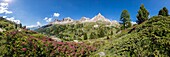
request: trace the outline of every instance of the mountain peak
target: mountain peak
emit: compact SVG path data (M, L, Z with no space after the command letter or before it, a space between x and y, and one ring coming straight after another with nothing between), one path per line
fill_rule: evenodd
M102 16L102 14L100 13L98 13L98 16Z
M106 18L100 13L97 14L99 15L97 15L91 19L91 20L95 22L96 21L100 21L98 20L102 21L106 21L110 22L111 21Z
M100 12L99 14L92 18L92 22L93 21L103 20L106 19L103 15L102 16Z

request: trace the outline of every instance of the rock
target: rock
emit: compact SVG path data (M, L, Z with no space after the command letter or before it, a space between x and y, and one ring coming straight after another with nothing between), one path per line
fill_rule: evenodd
M90 22L90 18L84 17L83 16L80 20L80 22L84 23L85 22Z
M73 19L69 17L67 17L62 20L65 22L69 22L73 21Z
M73 22L74 20L69 17L67 17L62 20L58 20L58 19L53 22L48 23L51 24L68 24Z
M106 53L102 52L97 53L101 56L99 57L105 56L105 54Z
M98 28L100 26L98 25L94 25L95 28Z
M74 42L79 43L78 40L73 40Z
M54 36L51 36L51 40L52 38L53 40L58 42L62 42L62 40Z
M0 32L3 32L2 28L0 28Z
M23 29L18 29L19 32L23 31L21 30Z

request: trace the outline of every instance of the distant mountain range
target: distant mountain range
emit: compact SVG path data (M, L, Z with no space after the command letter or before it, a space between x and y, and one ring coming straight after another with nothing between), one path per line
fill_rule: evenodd
M91 18L83 17L79 20L73 20L73 19L69 17L63 18L63 20L60 20L56 19L55 21L48 23L51 24L72 24L79 23L92 22L100 21L113 24L119 25L119 23L118 22L114 20L115 21L111 21L103 16L100 12L99 14L90 19Z
M108 35L116 34L117 29L121 28L120 27L120 24L116 21L111 21L103 16L100 12L99 14L90 19L91 18L83 17L79 20L75 20L69 17L67 17L62 20L58 20L56 19L55 21L51 22L50 23L35 30L35 31L51 36L57 36L55 37L59 38L63 40L70 41L77 39L75 40L79 40L90 39L101 38L105 36L110 36Z

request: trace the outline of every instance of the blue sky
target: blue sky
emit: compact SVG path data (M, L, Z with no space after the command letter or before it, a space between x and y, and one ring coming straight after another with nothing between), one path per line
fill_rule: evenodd
M44 19L45 17L52 18L52 20L56 19L56 18L61 20L62 19L65 17L70 17L73 19L77 20L84 16L87 17L91 18L99 13L100 13L106 17L107 18L111 20L115 20L119 21L122 10L127 9L129 12L131 16L132 21L136 21L136 17L137 11L138 11L141 4L144 4L146 9L150 12L150 16L153 16L158 14L159 10L165 6L166 7L169 9L170 9L170 0L12 0L9 2L3 2L6 0L0 0L0 3L8 3L8 10L13 12L9 14L1 13L0 12L0 16L4 16L13 17L16 19L20 20L22 24L27 26L34 25L36 25L38 21L39 22L42 24L47 24L47 23ZM54 17L53 14L55 13L59 13L59 16Z

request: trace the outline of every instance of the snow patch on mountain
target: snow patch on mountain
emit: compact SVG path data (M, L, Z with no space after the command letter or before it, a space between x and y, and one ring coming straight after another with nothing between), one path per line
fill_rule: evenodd
M95 22L97 21L101 21L112 22L110 20L106 18L100 13L99 14L92 18L91 21Z
M91 18L83 17L79 20L73 20L73 19L69 17L63 18L63 20L60 20L56 19L55 21L48 23L51 24L73 24L80 23L91 22L95 22L100 21L104 23L114 25L115 26L119 26L119 23L118 22L114 20L115 21L111 21L103 16L100 12L99 14L90 19ZM110 26L111 25L109 25L109 26Z

